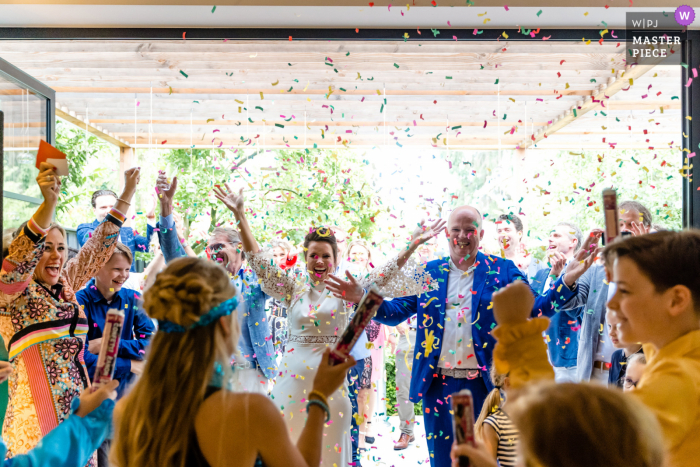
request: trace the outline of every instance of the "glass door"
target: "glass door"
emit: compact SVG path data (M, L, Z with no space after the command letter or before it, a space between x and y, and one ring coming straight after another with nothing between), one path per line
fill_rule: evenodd
M3 154L2 165L2 176L0 180L3 196L2 211L0 211L0 229L3 233L3 241L6 234L15 229L30 217L42 200L35 179L38 172L34 165L40 139L52 144L54 135L55 109L55 91L0 58L0 135L0 150Z

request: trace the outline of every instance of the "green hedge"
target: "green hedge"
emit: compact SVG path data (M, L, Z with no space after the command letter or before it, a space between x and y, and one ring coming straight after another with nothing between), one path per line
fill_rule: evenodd
M392 416L397 414L396 403L397 405L396 396L396 383L395 379L396 375L396 370L395 355L387 355L385 359L385 365L387 381L386 394L386 415ZM422 415L422 402L414 405L414 413L417 415Z

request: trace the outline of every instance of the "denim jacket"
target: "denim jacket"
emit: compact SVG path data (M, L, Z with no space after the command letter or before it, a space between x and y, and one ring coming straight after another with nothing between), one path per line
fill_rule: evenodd
M592 374L594 357L601 334L600 326L606 309L608 289L608 285L605 281L605 270L603 266L594 264L581 277L578 281L578 292L573 299L564 305L563 309L573 319L578 319L582 322L579 337L577 361L577 380L581 382L589 381Z
M270 297L262 291L261 286L256 275L251 271L242 269L239 273L244 283L241 293L245 298L248 316L247 323L247 330L242 328L241 332L248 332L255 351L254 355L261 370L269 380L274 378L277 367L271 332L265 310L265 303ZM162 252L167 263L174 259L187 256L177 236L172 215L165 217L161 217L156 230L159 238Z

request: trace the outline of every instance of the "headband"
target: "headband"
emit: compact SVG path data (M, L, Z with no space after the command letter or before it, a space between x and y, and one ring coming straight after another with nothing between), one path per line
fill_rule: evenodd
M207 326L221 317L230 315L237 307L238 303L238 297L234 296L209 310L206 314L201 316L197 321L188 327L185 327L167 320L158 320L159 330L166 333L183 333L195 328Z

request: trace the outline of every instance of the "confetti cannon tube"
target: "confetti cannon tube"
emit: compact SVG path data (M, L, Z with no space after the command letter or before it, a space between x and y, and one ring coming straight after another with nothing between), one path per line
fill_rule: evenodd
M106 316L101 347L96 367L93 384L96 389L101 387L108 383L112 380L116 365L120 341L125 315L123 310L110 309Z

